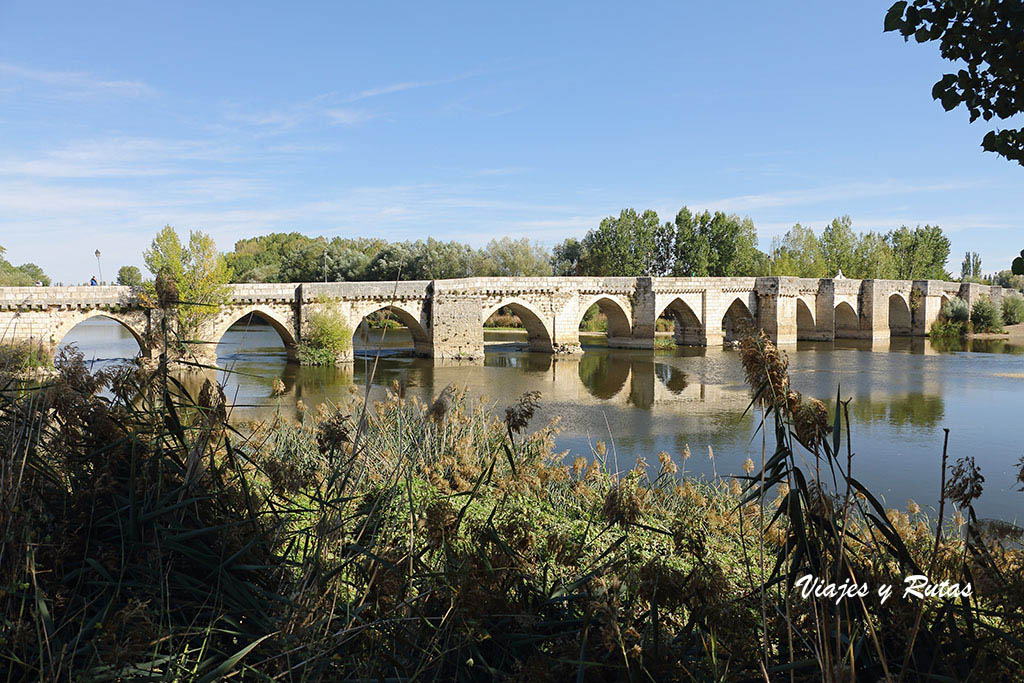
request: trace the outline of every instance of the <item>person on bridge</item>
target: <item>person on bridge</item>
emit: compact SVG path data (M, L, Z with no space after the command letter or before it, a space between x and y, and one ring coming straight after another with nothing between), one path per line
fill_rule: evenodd
M95 276L92 276L90 282L90 286L97 286L98 282Z

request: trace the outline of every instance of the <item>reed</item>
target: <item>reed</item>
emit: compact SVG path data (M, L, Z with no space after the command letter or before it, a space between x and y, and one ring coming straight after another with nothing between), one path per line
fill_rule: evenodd
M747 462L740 476L695 481L680 471L684 460L662 452L651 465L641 456L620 469L602 443L571 461L553 448L558 421L531 429L539 395L525 395L501 412L451 386L429 403L403 397L400 385L376 402L360 389L338 404L307 408L299 419L233 426L224 391L209 381L194 395L163 366L154 371L130 367L92 374L72 349L57 358L58 378L30 388L9 377L0 382L2 632L0 666L9 680L213 680L230 675L247 680L706 680L781 679L1000 680L1021 670L1024 590L1022 555L1006 540L1015 530L982 524L972 509L983 482L972 461L957 462L942 493L954 523L933 525L917 507L888 511L856 479L845 404L836 400L834 411L791 390L783 356L765 339L750 338L740 351L754 391L752 407L763 406L764 463ZM793 586L799 575L893 582L926 569L932 577L972 581L977 592L968 600L830 602L798 599Z

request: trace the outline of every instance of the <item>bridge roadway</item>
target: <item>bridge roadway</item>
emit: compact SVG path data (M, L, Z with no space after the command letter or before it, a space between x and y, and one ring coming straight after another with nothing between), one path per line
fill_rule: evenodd
M665 315L675 320L674 342L681 345L715 346L737 338L746 328L762 329L779 344L852 337L882 342L892 336L925 336L945 300L958 296L971 304L985 296L998 305L1004 296L1020 296L1017 291L996 286L928 280L906 281L774 277L694 278L628 277L511 277L396 282L275 283L233 284L229 299L199 333L198 355L214 360L216 344L233 323L254 313L274 327L292 359L307 327L310 315L329 305L346 318L353 333L368 314L387 309L410 330L417 355L446 359L478 358L483 355L483 324L498 308L509 307L523 322L532 350L550 353L579 353L579 324L588 308L596 304L608 319L608 344L613 347L653 349L657 317ZM153 342L162 312L142 306L138 288L116 286L0 287L0 342L27 341L38 344L52 354L75 324L100 315L120 322L138 341L144 359L154 356Z

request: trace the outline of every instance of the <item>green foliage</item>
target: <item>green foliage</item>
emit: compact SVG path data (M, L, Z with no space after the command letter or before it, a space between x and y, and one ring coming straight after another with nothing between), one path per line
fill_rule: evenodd
M939 340L943 341L958 340L962 339L967 333L968 325L950 320L939 318L933 322L929 331L929 335L932 340Z
M482 268L485 272L480 274L491 276L513 276L528 277L552 275L551 257L544 247L530 242L528 238L515 239L506 237L489 241L481 254L483 261Z
M605 332L607 329L607 317L601 313L599 306L595 303L588 308L583 317L580 324L580 331L589 332Z
M860 279L949 279L944 267L949 254L950 243L938 226L918 227L912 230L904 226L883 235L873 232L854 234L848 215L834 220L823 231L820 238L810 229L798 224L780 238L775 238L772 243L770 273L774 275L814 278L833 277L841 270L845 277Z
M945 320L960 324L968 323L970 316L970 310L966 301L958 297L954 297L943 302L940 311L940 316Z
M939 227L928 225L911 230L904 226L889 233L887 239L892 249L895 263L894 279L912 280L919 279L949 279L949 275L945 270L945 264L950 252L950 242Z
M1005 2L946 0L901 0L890 7L884 19L884 31L897 31L908 41L912 35L918 43L938 40L940 55L962 67L955 73L947 73L933 85L932 96L948 111L962 105L969 111L971 123L982 117L986 122L994 118L1006 120L1024 112L1024 81L1020 78L1024 70L1024 15L1019 2ZM999 131L990 131L983 137L982 148L1024 165L1024 129L1006 129Z
M553 248L551 257L552 273L557 276L575 276L582 275L582 245L580 241L574 238L567 238Z
M904 227L884 235L875 232L855 233L848 215L834 219L819 235L799 224L772 243L771 256L759 250L757 232L751 219L718 212L694 213L684 206L672 222L661 222L654 211L622 210L618 216L609 216L581 239L567 238L550 251L526 238L496 238L480 250L454 241L422 240L390 243L382 239L310 238L297 233L269 235L237 242L234 251L225 256L236 272L235 281L322 281L368 281L423 280L483 276L685 276L712 277L776 275L824 278L840 270L850 278L946 278L944 266L950 247L940 228L928 226L911 230Z
M19 266L15 266L7 261L4 257L6 250L0 245L0 286L33 286L39 281L48 286L51 282L50 278L44 273L40 267L33 263L26 263Z
M970 319L975 332L994 332L1002 330L1003 322L1001 310L994 305L987 297L981 297L975 302L971 308Z
M694 215L684 206L678 213L673 224L666 224L664 234L671 242L671 259L666 261L664 271L675 276L721 277L738 276L754 276L766 274L767 259L757 248L757 236L752 219L716 212L712 214L707 211Z
M633 208L623 209L618 217L610 216L602 220L597 228L588 232L582 241L582 271L588 275L607 276L630 276L661 275L664 264L656 263L658 255L664 251L657 245L663 231L657 213L648 210L639 215Z
M304 365L334 365L343 354L351 349L353 332L344 318L338 310L335 302L323 300L316 303L317 310L308 317L306 324L305 335L298 348L300 363Z
M120 268L117 275L117 284L124 286L138 286L142 285L143 281L140 269L135 266L128 265Z
M884 235L870 231L859 235L854 248L853 264L847 272L849 277L864 279L894 279L896 269L892 248Z
M1024 250L1020 251L1020 256L1014 258L1011 267L1011 271L1013 275L1024 276Z
M1024 292L1024 274L1020 275L1013 274L1012 270L1004 270L997 273L993 279L993 284L1004 287Z
M1001 308L1003 323L1007 325L1015 325L1024 322L1024 298L1017 296L1003 296Z
M920 680L1014 680L1020 669L1022 561L1013 526L979 522L974 505L984 479L972 459L941 467L943 486L937 523L909 501L906 511L885 508L852 474L847 403L826 405L792 391L782 356L762 337L761 347L741 346L744 370L765 413L769 461L743 464L747 476L705 482L680 475L676 457L661 452L656 463L619 467L601 442L570 465L554 449L555 424L528 433L538 397L526 394L499 419L485 402L472 407L459 390L447 389L428 405L391 394L371 404L349 397L304 413L300 422L278 416L269 424L231 426L225 392L207 381L195 399L163 373L88 373L81 355L58 358L59 378L38 392L0 392L0 453L16 476L0 480L1 661L5 680L600 680ZM809 573L827 582L902 586L904 576L926 572L935 583L980 577L969 601L947 598L846 601L802 599L794 580ZM947 501L965 516L954 525L940 512Z
M771 274L809 278L820 278L837 274L827 272L826 264L820 241L811 229L798 223L783 236L773 238L771 250Z
M961 281L977 281L981 279L981 260L980 255L976 252L967 251L965 255L961 268Z
M213 238L199 231L191 231L187 247L182 244L174 228L168 225L159 232L143 256L147 267L158 280L145 282L145 297L153 307L166 303L173 309L177 338L186 342L195 338L202 325L214 317L229 295L228 284L231 278L231 270L217 250ZM162 303L157 288L157 281L163 283L169 291L176 291L176 300Z
M823 230L820 240L821 255L824 259L826 272L833 275L839 271L844 272L847 277L860 277L860 273L854 274L858 269L859 263L855 257L855 253L858 240L852 229L851 218L847 215L835 219Z

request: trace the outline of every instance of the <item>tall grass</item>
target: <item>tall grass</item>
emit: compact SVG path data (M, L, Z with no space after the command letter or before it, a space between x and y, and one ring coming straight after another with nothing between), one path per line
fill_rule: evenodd
M657 466L597 444L570 463L552 448L557 422L529 430L539 396L525 395L499 415L450 386L429 404L403 398L399 387L375 403L357 391L340 403L306 410L300 420L231 426L225 394L209 381L195 397L164 370L121 369L92 375L72 350L58 358L59 378L33 391L9 379L0 384L2 634L0 660L4 678L18 680L216 679L228 675L251 680L706 680L781 679L1000 680L1021 671L1024 592L1022 554L975 517L973 503L982 483L971 460L959 462L949 475L937 524L909 503L907 512L885 509L856 479L845 404L825 405L792 392L783 356L764 338L745 340L741 355L763 417L764 461L746 463L743 477L696 481L685 477L686 455L657 454ZM936 579L971 580L977 592L968 600L830 602L799 599L792 585L805 572L825 578L902 583L902 574L926 571Z

